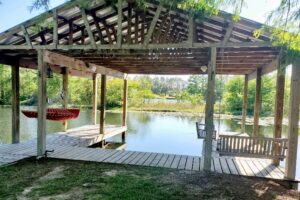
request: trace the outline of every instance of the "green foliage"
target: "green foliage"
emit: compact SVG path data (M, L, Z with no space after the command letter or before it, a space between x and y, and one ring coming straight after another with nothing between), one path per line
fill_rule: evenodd
M6 104L10 103L11 95L11 84L7 84L11 82L11 69L9 68L3 67L3 65L0 65L0 104Z
M225 104L226 110L232 114L239 115L242 113L243 99L244 78L239 77L235 77L228 82L226 86L226 91L224 97ZM274 110L275 98L275 92L276 94L275 86L275 82L276 78L272 75L262 77L262 85L261 92L262 98L261 111L261 115L268 116L272 114ZM249 115L253 115L254 110L255 94L256 82L250 80L248 88L248 107L247 112Z
M207 88L207 75L193 75L189 77L188 83L187 90L190 95L196 95L201 98L200 102L202 101L204 102L206 98ZM224 83L222 79L222 77L218 76L216 77L215 88L215 94L216 101L221 101L223 94L223 87Z
M229 81L227 85L226 90L224 97L226 109L231 113L234 114L240 114L242 113L243 97L243 88L244 86L242 77L236 77Z

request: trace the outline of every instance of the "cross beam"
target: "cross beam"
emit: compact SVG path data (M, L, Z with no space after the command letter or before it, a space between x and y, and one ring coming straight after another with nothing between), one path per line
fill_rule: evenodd
M85 72L101 74L115 77L120 78L124 78L124 73L121 72L116 70L110 69L105 67L90 63L85 63L84 61L53 52L49 51L45 51L44 56L44 62L54 65L58 65L58 66L71 68L79 71L83 71Z

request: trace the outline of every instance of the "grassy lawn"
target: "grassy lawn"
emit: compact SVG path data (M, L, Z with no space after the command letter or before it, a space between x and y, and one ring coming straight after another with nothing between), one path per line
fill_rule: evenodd
M289 190L274 182L260 179L253 179L234 176L213 174L157 168L132 166L103 164L99 163L57 160L53 160L41 161L32 160L21 162L17 164L0 168L0 199L131 199L217 199L299 199L300 195L297 191Z

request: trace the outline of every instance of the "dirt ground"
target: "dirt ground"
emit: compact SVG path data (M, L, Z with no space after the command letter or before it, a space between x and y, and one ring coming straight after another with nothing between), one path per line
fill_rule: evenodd
M125 165L119 165L85 162L58 160L46 160L40 161L32 160L28 160L9 166L0 168L0 199L17 199L21 200L34 199L40 199L44 200L51 199L154 199L243 199L261 199L265 200L274 199L291 199L300 200L300 192L288 189L284 184L264 179L242 177L238 176L199 172L166 169L164 168L142 167Z

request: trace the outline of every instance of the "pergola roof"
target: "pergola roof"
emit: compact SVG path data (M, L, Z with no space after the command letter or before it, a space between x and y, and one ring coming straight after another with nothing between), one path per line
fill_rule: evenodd
M72 2L66 3L39 16L14 27L0 34L0 63L11 64L15 62L17 57L22 67L37 68L37 49L46 49L53 52L74 58L87 64L113 69L125 73L132 74L196 74L207 73L202 71L200 66L208 66L210 58L209 51L210 47L217 47L216 74L251 74L258 68L262 68L263 74L273 70L280 50L272 46L270 36L266 34L256 38L252 35L255 30L262 27L262 24L243 18L237 22L233 22L231 14L221 11L218 16L202 17L200 13L192 18L186 11L180 9L172 10L163 7L154 1L149 1L145 10L138 9L134 2L128 3L120 0L116 5L103 1L82 10ZM48 27L37 31L41 18L47 21ZM53 68L58 67L53 63Z

